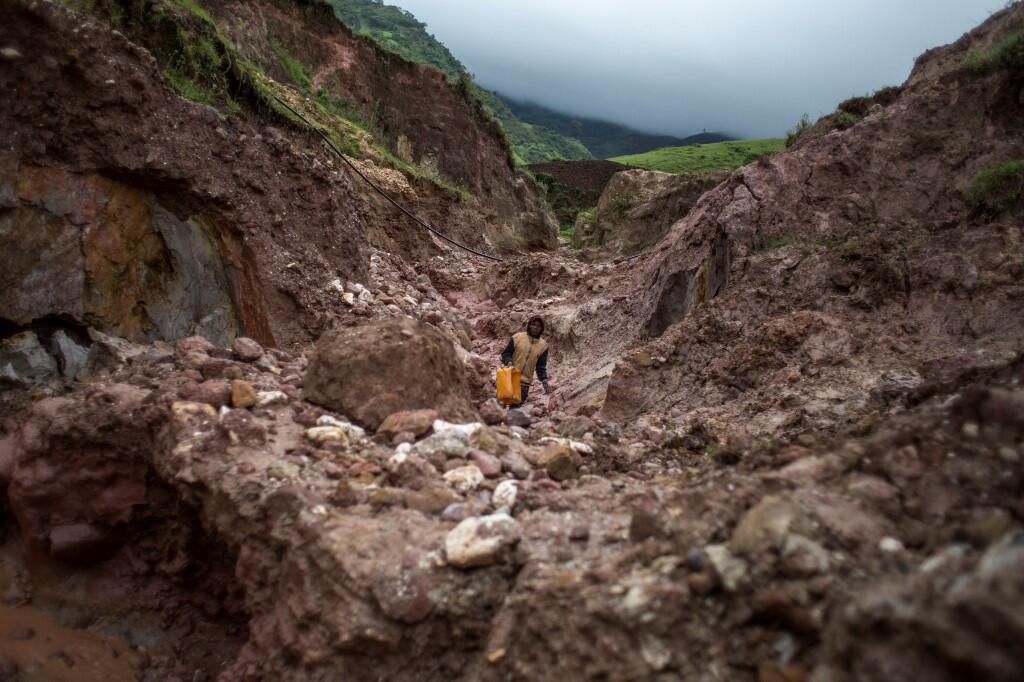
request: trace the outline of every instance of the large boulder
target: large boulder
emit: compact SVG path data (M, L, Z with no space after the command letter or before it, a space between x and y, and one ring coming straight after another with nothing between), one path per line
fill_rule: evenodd
M452 343L440 332L426 324L409 318L373 322L364 326L343 328L327 332L320 339L310 362L304 382L305 395L308 400L344 414L374 430L391 414L405 410L435 409L442 418L453 420L467 419L473 416L465 374Z

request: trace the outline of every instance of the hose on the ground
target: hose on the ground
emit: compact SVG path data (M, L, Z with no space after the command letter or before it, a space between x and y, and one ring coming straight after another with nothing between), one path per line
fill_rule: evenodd
M316 132L337 155L360 177L378 193L415 222L443 240L457 247L480 257L494 261L501 262L502 258L477 251L448 237L424 221L407 209L376 184L336 147L327 135L317 126L313 124L286 102L276 95L273 95L274 99Z

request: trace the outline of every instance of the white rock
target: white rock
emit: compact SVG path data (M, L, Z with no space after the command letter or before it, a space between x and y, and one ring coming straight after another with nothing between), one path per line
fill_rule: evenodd
M448 457L464 457L469 451L468 439L461 438L454 434L434 434L416 443L414 447L415 451L426 456L436 452L442 452Z
M342 300L345 305L350 306L355 306L355 296L350 292L346 292L342 294Z
M518 485L516 481L509 479L498 484L494 491L492 498L492 502L495 507L512 509L516 501L518 490Z
M481 428L484 424L478 423L455 424L440 419L436 419L433 424L433 429L435 434L441 434L452 435L462 439L467 440Z
M484 481L484 476L480 469L474 465L468 465L450 470L444 474L444 480L458 491L464 493L471 491L478 487Z
M898 553L904 551L904 546L902 542L895 538L891 537L884 537L879 542L879 550L885 553Z
M550 437L545 437L539 440L540 444L555 443L567 446L576 452L583 455L593 455L593 450L591 446L585 443L566 438Z
M280 391L263 391L257 393L257 398L256 407L266 407L271 405L287 403L289 399L288 395Z
M317 419L317 426L332 426L344 430L350 439L357 440L362 439L366 437L366 433L364 429L344 420L340 420L330 415L323 415Z
M1001 459L1006 462L1012 464L1017 463L1021 460L1020 453L1015 449L1008 446L1004 446L999 448L998 454Z
M409 449L402 450L400 445L395 453L388 460L386 464L387 470L391 473L396 473L399 469L409 458ZM401 445L408 445L404 443Z
M330 288L340 293L344 294L345 290L343 285L340 279L335 279L328 284L328 288Z
M445 550L449 565L461 568L489 565L495 562L504 548L519 541L519 527L516 521L506 513L496 513L491 515L465 519L447 534L445 545Z

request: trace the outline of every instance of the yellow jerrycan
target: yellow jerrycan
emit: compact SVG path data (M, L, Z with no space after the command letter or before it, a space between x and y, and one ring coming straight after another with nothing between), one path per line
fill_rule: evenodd
M520 373L519 369L512 367L502 367L497 370L496 384L497 386L497 397L498 401L506 405L518 404L521 400Z

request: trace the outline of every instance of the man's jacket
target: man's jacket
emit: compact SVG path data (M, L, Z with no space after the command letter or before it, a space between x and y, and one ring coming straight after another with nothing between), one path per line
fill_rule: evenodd
M538 378L543 382L547 380L546 366L548 355L548 343L541 339L534 339L525 331L513 335L501 355L501 360L506 365L510 364L520 370L520 381L527 385L531 384L535 371Z

